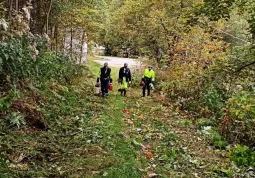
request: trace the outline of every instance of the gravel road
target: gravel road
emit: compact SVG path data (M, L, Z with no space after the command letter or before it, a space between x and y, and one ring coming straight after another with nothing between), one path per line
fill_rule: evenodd
M139 60L130 58L122 58L118 57L102 56L95 56L102 59L105 59L103 60L94 60L98 63L102 65L106 62L108 62L110 68L111 67L120 67L124 66L124 63L128 63L128 67L133 68L139 67L141 66L141 62Z

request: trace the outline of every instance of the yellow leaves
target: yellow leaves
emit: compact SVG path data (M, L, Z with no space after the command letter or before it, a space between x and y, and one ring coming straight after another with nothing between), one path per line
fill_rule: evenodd
M22 163L18 163L20 164L11 164L7 167L11 168L18 169L16 170L23 171L28 170L28 164L24 163L25 164Z
M145 117L141 114L141 115L137 117L142 120L145 119L143 118Z
M224 29L226 25L225 26L225 21L221 19L219 20L215 22L214 21L214 26L216 26L216 29L220 31L220 30L224 30Z
M27 103L25 103L25 105L28 109L35 110L40 110L40 108L36 105L31 104Z
M247 111L250 111L252 108L253 107L255 106L251 104L246 105L241 107Z
M155 117L154 120L158 121L160 119L157 117Z

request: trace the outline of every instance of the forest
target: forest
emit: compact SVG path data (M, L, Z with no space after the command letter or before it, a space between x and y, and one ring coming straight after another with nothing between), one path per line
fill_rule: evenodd
M255 177L255 0L250 0L0 0L0 177L113 177L151 177ZM131 68L133 79L130 91L127 98L120 97L117 91L113 91L107 99L95 96L94 85L101 66L94 60L101 60L95 56L114 56L123 57L123 53L136 60L140 60L146 65L153 65L156 74L155 89L152 97L140 99L141 89L139 85L142 71L136 71ZM114 85L117 89L117 68L112 67ZM95 46L102 46L105 50L100 52Z

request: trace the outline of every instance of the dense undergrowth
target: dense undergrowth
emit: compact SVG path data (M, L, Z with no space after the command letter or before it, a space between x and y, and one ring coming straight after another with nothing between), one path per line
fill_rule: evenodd
M48 13L41 19L42 6L35 2L30 5L23 1L24 9L18 4L16 11L12 7L14 3L10 0L0 4L0 89L0 177L76 177L86 173L90 176L103 176L114 177L118 176L141 177L142 173L137 170L139 161L147 163L146 159L138 160L136 153L141 145L136 141L155 143L146 137L151 138L151 133L147 127L157 134L163 131L164 140L160 149L156 148L160 155L151 166L165 173L172 170L185 171L178 162L188 162L191 155L180 147L168 150L173 135L166 136L170 131L163 122L158 122L159 118L146 115L150 120L142 126L143 111L151 112L155 109L160 111L153 114L161 116L169 122L173 119L180 120L180 126L174 129L192 131L189 127L192 122L196 124L201 133L206 134L209 143L214 149L227 150L229 159L245 172L249 166L255 167L255 132L255 120L254 41L254 2L250 0L242 2L208 1L190 1L179 3L160 1L145 2L136 0L126 0L119 3L102 1L98 3L81 1L84 6L78 6L76 2L47 1ZM146 105L148 101L131 102L127 104L136 115L127 115L125 119L132 128L128 134L123 134L124 124L122 120L125 103L116 93L108 101L94 96L92 82L97 74L99 66L93 63L90 67L77 64L70 56L75 56L73 41L69 42L70 48L66 47L69 35L71 39L79 35L83 44L87 32L90 39L93 33L98 33L98 42L106 45L106 50L110 47L114 53L123 51L123 47L133 55L152 56L157 60L156 65L160 67L156 72L156 87L161 90L163 98L159 97L146 108L140 104ZM139 86L140 75L136 74L133 78L136 83L132 86ZM30 33L30 29L35 34L47 33L48 39ZM58 51L71 51L69 56L63 55ZM229 178L232 174L227 170L222 170ZM77 53L84 53L83 49L80 45ZM192 160L197 166L201 166L199 162ZM117 76L117 71L113 70L113 75ZM31 21L29 11L33 12ZM49 18L50 14L57 18ZM154 166L161 164L161 168ZM101 9L107 9L104 13Z
M33 174L33 170L36 172L38 160L49 160L49 152L55 152L50 147L60 142L61 138L55 135L47 134L49 132L60 132L68 134L73 131L72 124L80 122L74 118L79 116L83 118L91 116L91 110L83 108L86 103L72 85L74 78L78 78L85 71L86 67L81 65L77 65L74 60L66 56L48 51L46 45L46 41L41 38L36 39L26 38L13 38L0 45L0 56L1 62L0 79L1 77L0 100L0 147L1 153L0 173L1 177L6 177L37 176L43 176ZM34 169L26 172L30 166L25 162L34 162ZM35 54L31 48L32 40L38 50ZM56 150L61 150L66 148L55 147ZM69 142L63 138L64 143L69 144Z
M212 0L196 1L198 0L176 2L164 1L157 1L145 2L141 0L126 0L118 4L113 1L109 6L109 20L105 21L106 27L104 30L105 35L106 53L109 54L121 53L121 49L125 46L131 55L138 55L151 57L156 61L154 66L161 66L156 75L158 88L162 89L165 99L169 101L175 105L174 110L182 112L191 120L195 123L199 123L201 129L206 129L210 130L211 143L215 148L228 149L228 144L234 145L239 144L249 146L250 151L254 152L255 141L254 134L255 123L254 118L255 111L254 74L255 55L254 46L254 5L254 0L236 1ZM238 151L246 150L246 146Z
M166 71L171 77L167 79L160 73L162 80L166 81L160 84L160 88L165 92L170 99L171 102L174 102L175 110L185 113L189 119L197 123L201 130L208 128L210 136L210 142L216 149L226 149L229 144L242 144L230 150L233 151L231 159L240 166L252 166L254 163L253 159L247 158L254 155L254 142L255 144L254 129L255 125L254 118L255 114L254 67L251 66L242 68L243 64L251 63L254 56L254 50L252 46L241 47L239 46L235 46L230 50L225 53L226 57L220 61L216 61L211 65L209 65L205 68L190 67L190 71L183 71L179 68L185 68L186 64L180 67L178 62L172 64L172 68L163 71L163 75Z
M0 106L2 117L6 117L5 121L12 123L11 125L20 126L25 123L33 126L40 127L40 129L45 129L47 124L47 117L51 114L44 112L46 107L51 105L49 98L46 98L46 93L51 93L61 100L61 97L58 92L67 93L68 89L65 85L71 84L71 79L82 73L82 66L76 65L74 60L60 54L55 54L49 51L47 51L45 42L41 39L38 39L36 48L39 50L37 55L33 54L33 50L31 50L31 39L27 38L16 38L1 44L0 52L1 60L1 99Z

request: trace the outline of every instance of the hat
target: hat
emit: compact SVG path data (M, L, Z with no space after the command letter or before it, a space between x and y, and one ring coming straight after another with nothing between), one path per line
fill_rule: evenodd
M104 67L107 67L108 65L108 63L106 61L104 64Z
M126 63L124 63L124 66L127 67L129 65Z

